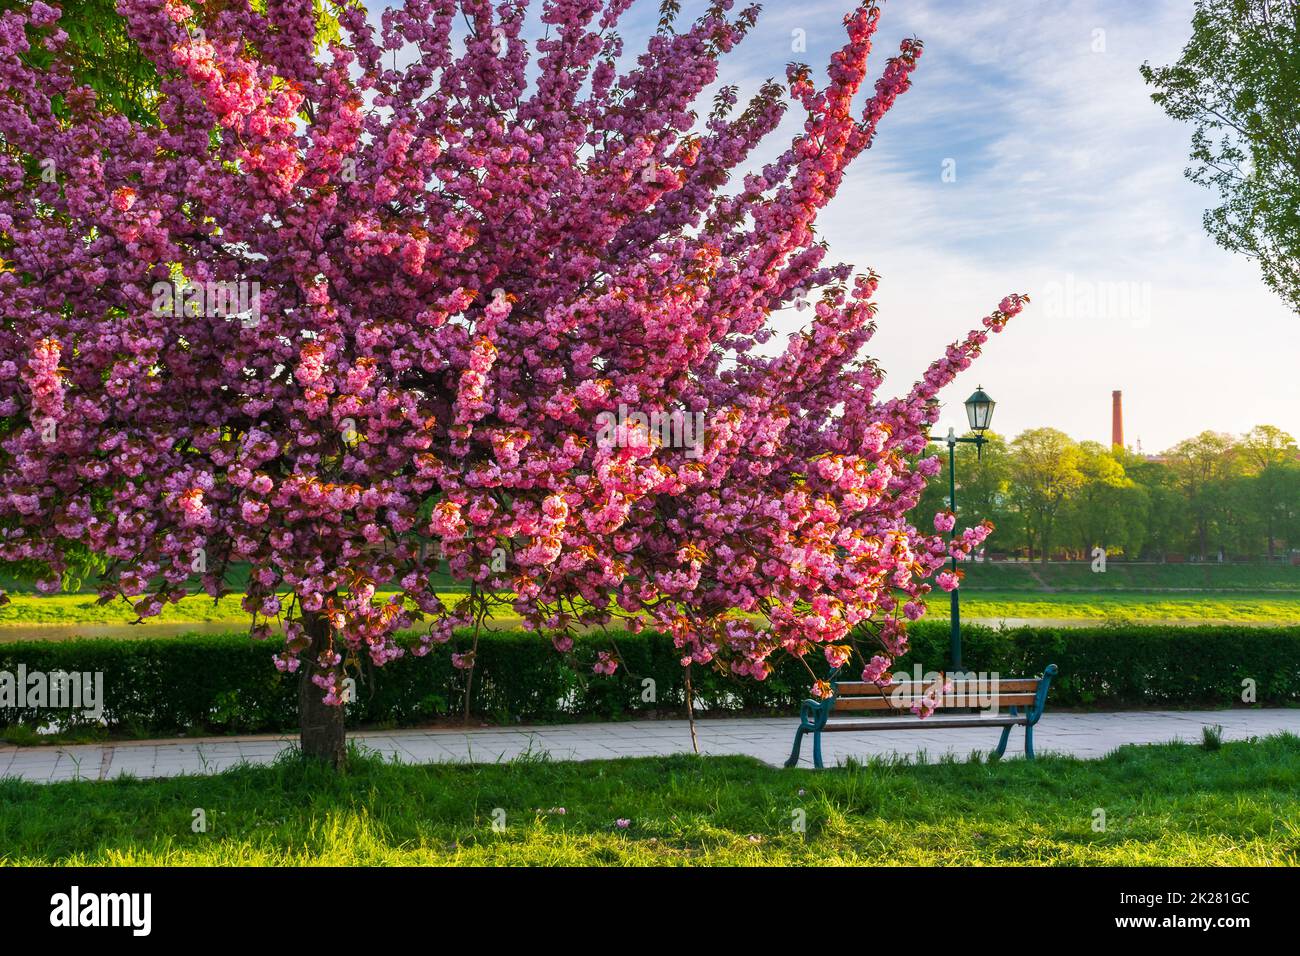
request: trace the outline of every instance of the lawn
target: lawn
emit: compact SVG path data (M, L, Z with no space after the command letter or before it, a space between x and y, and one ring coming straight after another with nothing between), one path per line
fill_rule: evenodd
M1300 594L1270 593L1094 593L1090 594L971 590L963 592L961 605L963 617L998 620L1022 618L1130 622L1231 622L1267 624L1294 624L1300 622ZM122 600L100 606L92 594L60 594L46 597L28 594L12 594L10 603L0 608L0 627L24 625L130 624L136 616ZM160 616L149 619L150 624L223 623L242 626L248 623L248 615L240 606L240 595L230 595L217 602L198 594L166 607ZM950 597L938 591L929 597L930 617L947 617ZM518 627L518 618L507 608L498 608L492 627ZM451 606L464 595L452 592L439 594Z
M965 617L995 620L1027 618L1103 622L1219 622L1269 624L1300 623L1300 568L1282 565L1176 564L1127 564L1112 561L1105 574L1092 574L1089 562L1058 562L1047 565L1023 563L975 563L967 565L962 591L962 612ZM0 608L0 627L24 625L128 625L136 616L121 599L103 607L96 604L92 580L78 593L43 596L33 593L31 582L0 576L0 588L8 591L12 602ZM241 594L232 594L217 602L198 594L168 607L150 623L246 625L249 616L240 607ZM436 579L440 597L450 605L464 595L465 586L442 571ZM931 617L947 617L950 598L937 592L929 600ZM499 608L495 627L517 627L518 618ZM247 567L236 566L231 575L231 585L241 588L247 579Z
M1300 622L1300 593L1171 593L1133 592L1085 593L1007 592L972 590L961 593L962 617L999 620L1020 618L1151 623L1191 622L1217 622L1292 625ZM951 597L934 592L928 599L929 617L948 617Z
M1290 591L1300 595L1300 567L1279 562L1268 564L1237 564L1210 562L1176 564L1109 562L1104 573L1093 572L1091 560L1066 562L977 562L964 565L966 575L963 586L968 590L1017 591L1130 591L1153 590L1191 591L1243 591L1247 592Z
M130 624L139 617L121 598L100 606L96 595L80 593L46 595L10 594L10 603L0 607L0 627L21 625ZM165 605L161 614L147 619L148 624L224 623L246 627L251 617L241 606L242 594L228 595L215 602L208 596L200 594L188 596L175 605ZM451 606L465 597L464 592L439 593L440 599ZM498 620L510 620L516 627L519 619L507 607L496 610Z
M350 771L338 776L288 757L273 767L242 767L213 777L40 784L0 781L0 861L6 864L121 865L402 865L406 864L683 865L855 864L860 865L1272 865L1300 863L1300 737L1285 735L1213 749L1181 744L1123 748L1101 761L1060 758L924 765L878 762L821 772L775 769L746 757L674 757L566 763L537 758L499 765L393 765L372 756L354 757ZM191 832L194 809L206 811L208 832ZM1099 809L1105 811L1105 831L1095 830Z

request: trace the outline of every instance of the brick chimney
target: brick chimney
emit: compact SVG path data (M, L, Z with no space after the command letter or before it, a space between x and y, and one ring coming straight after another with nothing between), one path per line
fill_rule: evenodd
M1115 389L1112 393L1112 448L1124 448L1122 398L1122 391Z

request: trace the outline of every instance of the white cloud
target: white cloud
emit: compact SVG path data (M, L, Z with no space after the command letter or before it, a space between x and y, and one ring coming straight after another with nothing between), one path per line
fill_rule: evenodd
M885 4L873 73L903 35L917 34L927 43L910 92L903 96L820 223L834 257L882 272L880 330L872 346L898 390L908 385L947 342L963 334L1008 291L1030 292L1036 301L946 395L945 424L961 422L960 400L980 381L999 399L998 428L1013 434L1024 427L1055 425L1081 438L1108 440L1111 389L1124 389L1129 434L1154 451L1206 428L1237 432L1266 421L1300 434L1300 387L1292 370L1300 342L1300 320L1266 289L1252 263L1218 247L1202 233L1201 213L1216 197L1184 180L1191 128L1170 121L1152 101L1137 69L1145 59L1157 64L1174 61L1190 32L1191 3L1062 2L978 4L933 1ZM1117 318L1078 300L1074 309L1044 307L1070 285L1104 294L1131 287L1140 306ZM798 21L837 26L850 0L832 0L782 14L776 34ZM832 36L810 28L808 62L820 65L831 50ZM752 58L764 51L762 27L741 50ZM956 159L957 182L941 181L941 162ZM1104 52L1093 52L1095 30L1104 30Z

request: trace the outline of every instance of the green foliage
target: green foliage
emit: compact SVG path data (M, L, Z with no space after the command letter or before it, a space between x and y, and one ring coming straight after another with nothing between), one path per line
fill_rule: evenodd
M66 0L62 3L50 3L62 7L63 15L56 26L69 34L64 51L71 63L75 80L95 90L101 107L140 122L153 122L158 77L155 68L142 54L127 33L125 20L116 13L116 0ZM48 68L53 55L36 44L27 57L37 67ZM30 0L0 0L0 12L30 8Z
M1043 561L1047 560L1055 543L1058 518L1062 510L1084 485L1085 479L1082 469L1083 456L1079 447L1069 436L1054 428L1038 428L1025 431L1012 442L1013 460L1012 468L1013 480L1011 497L1024 518L1026 542L1031 560L1036 552Z
M978 458L970 445L958 446L957 472L959 524L971 525L988 518L996 527L986 546L987 552L1028 554L1031 558L1090 560L1096 547L1131 561L1182 557L1256 559L1266 555L1274 560L1300 550L1300 449L1291 435L1276 426L1262 425L1239 437L1209 431L1183 441L1160 456L1149 457L1093 442L1077 442L1054 428L1027 429L1009 443L994 434ZM939 447L943 468L929 483L913 515L920 526L928 525L931 515L949 506L946 449Z
M1036 675L1050 662L1061 668L1048 707L1160 707L1229 706L1241 701L1244 679L1255 680L1257 703L1276 706L1300 703L1300 627L1261 629L1225 627L1172 628L1129 626L1059 629L964 628L964 658L968 669L1012 676ZM277 672L269 661L273 648L236 634L162 639L0 643L0 671L95 672L104 673L105 717L112 732L143 736L289 731L297 725L297 678ZM671 640L655 633L613 635L626 666L612 677L598 677L558 654L547 643L521 631L480 634L471 708L472 716L499 722L550 722L685 713L684 673ZM348 708L349 725L409 726L462 714L466 672L453 668L446 652L436 652L422 659L410 654L378 671L359 674L357 701ZM697 708L704 713L792 714L807 693L810 678L799 664L786 661L764 682L737 679L696 667L693 679ZM948 631L944 624L923 622L912 627L912 651L894 669L941 670L947 665ZM0 709L0 726L70 720L67 711ZM608 647L608 637L591 635L578 639L576 660L592 660L595 650Z
M96 91L100 107L145 124L157 123L156 108L159 74L154 65L146 59L128 32L126 21L116 11L117 0L50 0L50 5L60 7L63 13L56 27L69 35L63 52L71 64L74 80ZM344 5L336 0L313 0L318 26L316 46L339 38L340 33L335 11ZM36 44L27 56L34 66L48 68L53 55ZM29 9L31 0L0 0L0 12ZM264 14L265 0L255 0L253 7Z
M1276 0L1197 0L1192 23L1193 34L1176 64L1162 67L1141 66L1142 77L1156 90L1151 98L1176 120L1194 124L1189 180L1218 192L1223 204L1204 213L1205 230L1222 246L1257 260L1267 284L1300 313L1300 55L1300 14L1295 3Z

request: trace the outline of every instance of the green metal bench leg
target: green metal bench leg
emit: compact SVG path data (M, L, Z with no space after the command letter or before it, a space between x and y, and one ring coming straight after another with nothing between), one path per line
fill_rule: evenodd
M821 748L821 731L819 729L814 731L814 765L816 769L823 769L823 762Z
M787 768L794 767L798 764L800 753L803 735L807 732L805 727L801 726L797 730L795 736L791 755L784 765Z
M1008 743L1011 727L1009 726L1003 728L998 745L996 750L996 754L999 759L1003 757Z
M996 750L996 755L1000 758L1004 757L1005 750L1009 740L1009 735L1011 730L1011 726L1005 726L1002 731L999 743ZM1013 705L1010 709L1010 716L1018 716L1018 708Z
M1044 670L1037 692L1035 703L1032 710L1028 714L1029 719L1026 725L1026 741L1025 746L1027 759L1034 760L1033 737L1033 727L1041 717L1043 713L1048 692L1051 682L1058 672L1056 664L1050 664Z

